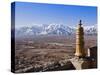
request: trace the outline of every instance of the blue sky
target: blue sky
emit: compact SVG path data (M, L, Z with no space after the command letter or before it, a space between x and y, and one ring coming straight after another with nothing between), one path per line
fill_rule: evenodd
M15 23L16 27L25 26L31 26L35 24L53 24L51 23L59 24L63 24L69 26L76 26L81 18L82 22L83 20L83 25L87 26L86 25L90 26L88 25L93 25L97 24L97 8L92 6L93 7L89 6L81 6L69 5L49 4L34 3L26 2L16 2L15 15Z

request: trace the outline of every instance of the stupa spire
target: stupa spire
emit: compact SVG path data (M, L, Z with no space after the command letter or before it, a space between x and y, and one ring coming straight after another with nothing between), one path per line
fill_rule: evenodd
M76 31L76 49L75 56L82 57L86 56L85 55L84 46L84 30L82 26L82 20L80 20Z

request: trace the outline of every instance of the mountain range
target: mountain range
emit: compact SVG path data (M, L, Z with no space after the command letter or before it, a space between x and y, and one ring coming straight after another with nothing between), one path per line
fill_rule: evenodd
M43 24L45 25L34 25L30 27L26 26L28 27L24 27L16 28L15 31L15 35L18 36L23 36L34 35L32 36L39 35L71 35L75 34L76 30L76 28L75 27L67 26L60 24L53 24L47 25ZM85 35L96 35L97 33L97 27L95 26L84 26L84 31Z

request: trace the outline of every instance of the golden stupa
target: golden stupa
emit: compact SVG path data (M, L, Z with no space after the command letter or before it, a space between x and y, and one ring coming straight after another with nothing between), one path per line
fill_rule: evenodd
M76 31L76 49L75 56L82 57L86 56L85 55L84 44L84 30L82 26L81 19L80 21Z

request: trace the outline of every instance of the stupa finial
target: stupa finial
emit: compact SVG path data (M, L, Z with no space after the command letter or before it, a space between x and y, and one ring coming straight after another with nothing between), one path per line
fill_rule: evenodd
M80 27L82 24L82 20L80 20L79 23Z

